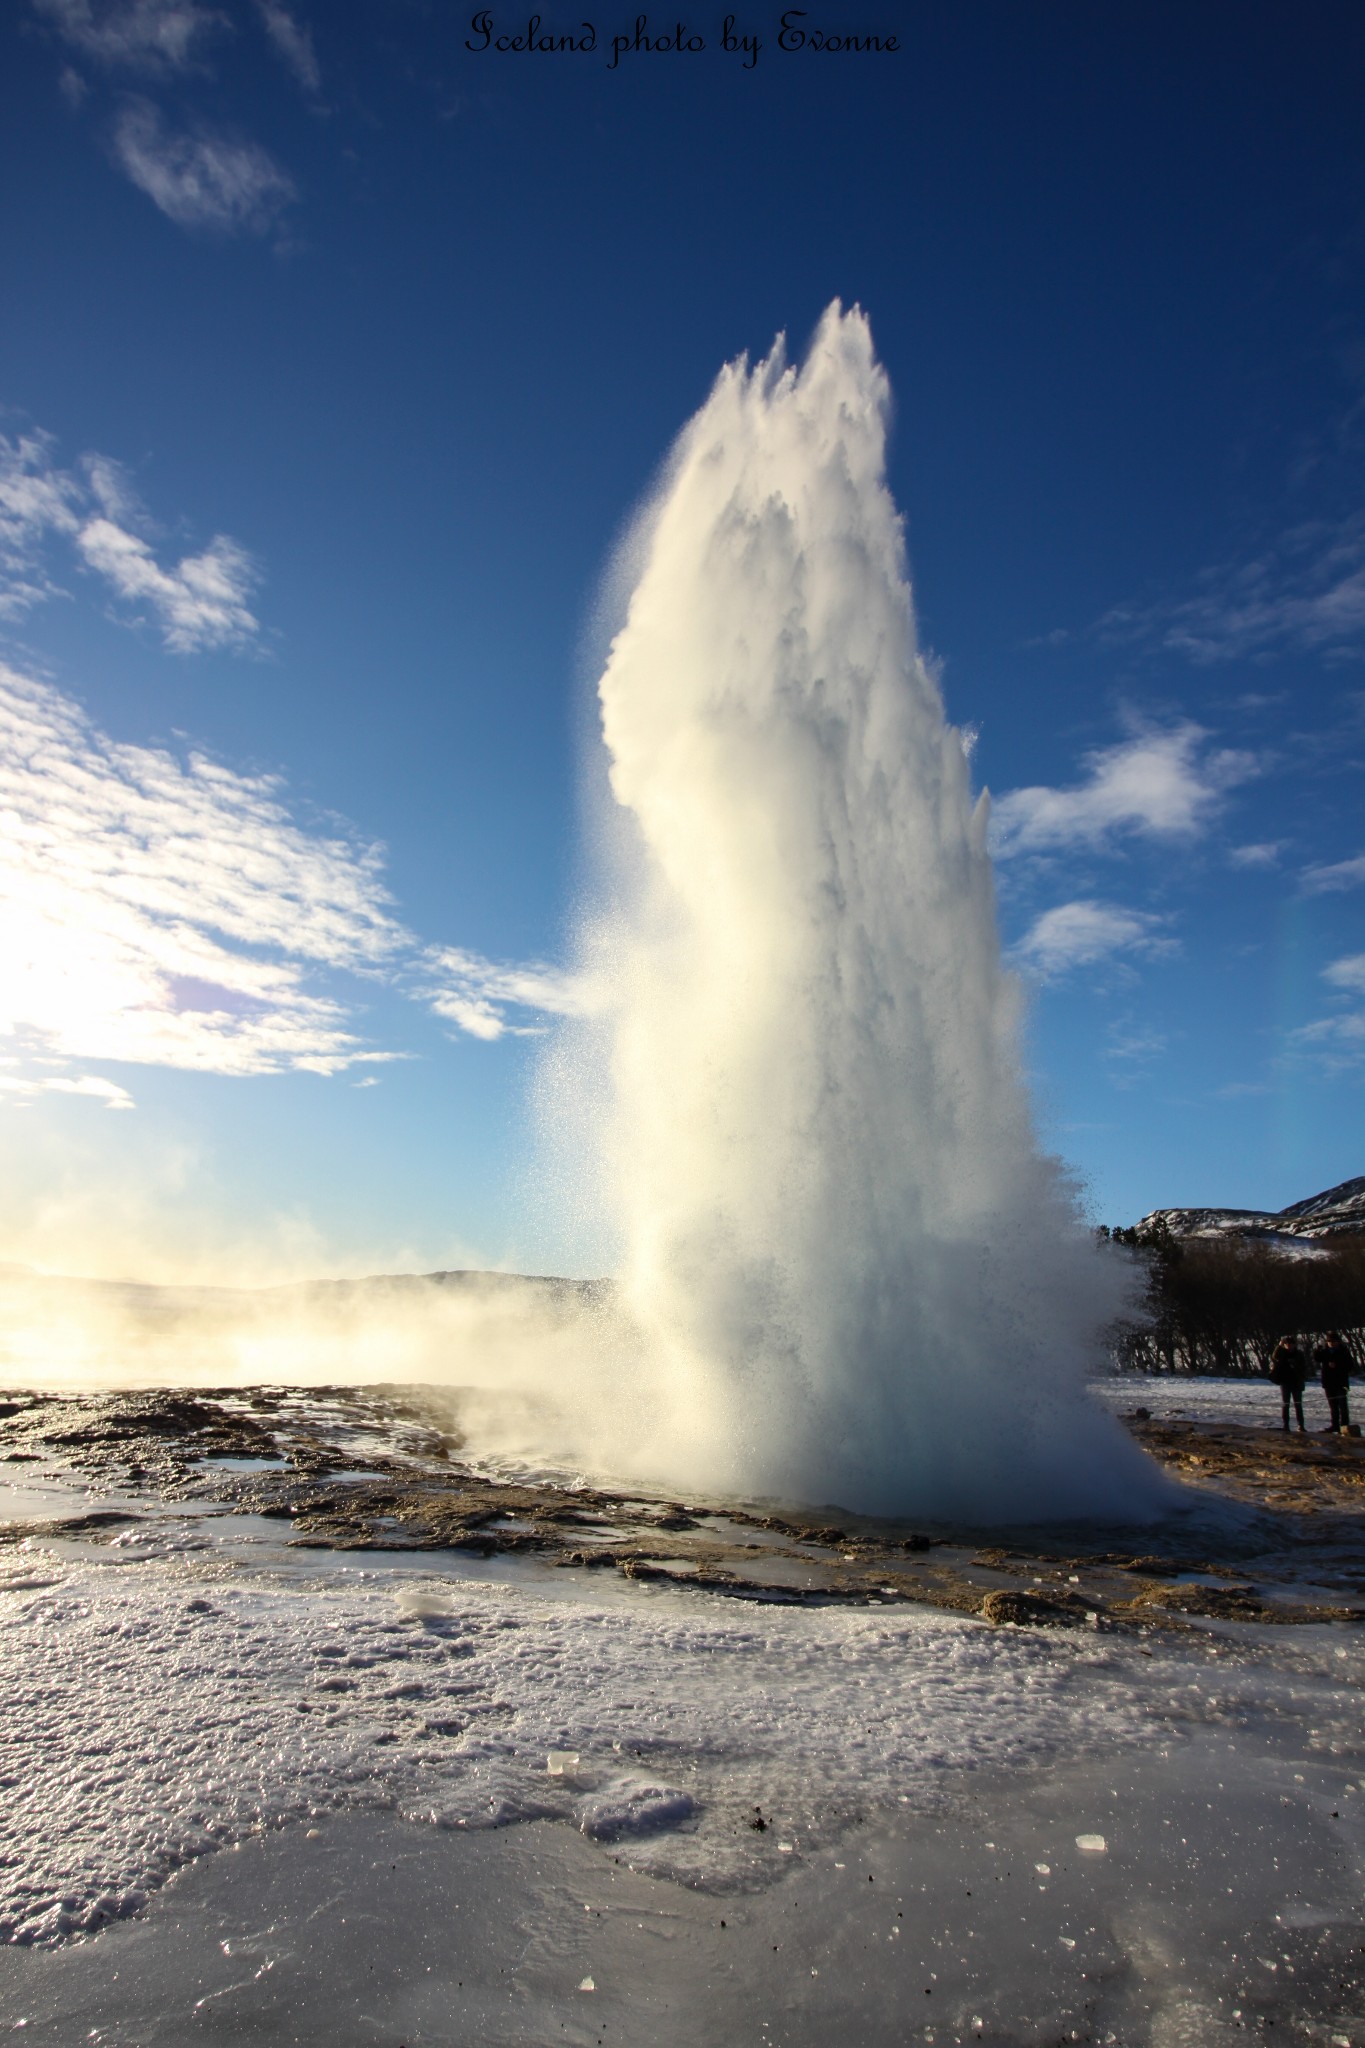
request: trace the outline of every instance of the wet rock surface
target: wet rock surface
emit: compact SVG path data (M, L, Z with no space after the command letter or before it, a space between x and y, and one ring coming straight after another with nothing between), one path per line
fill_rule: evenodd
M720 1597L787 1603L921 1603L1005 1626L1180 1629L1240 1622L1357 1622L1365 1618L1365 1441L1349 1437L1285 1435L1277 1428L1129 1416L1128 1427L1186 1486L1181 1507L1127 1549L1095 1529L997 1532L984 1545L965 1529L924 1529L822 1509L811 1515L757 1503L679 1501L577 1483L508 1479L480 1470L461 1431L459 1394L424 1388L269 1388L61 1396L13 1392L0 1397L0 1463L84 1481L90 1509L40 1525L42 1533L112 1542L159 1504L191 1503L204 1510L276 1521L289 1548L373 1553L458 1551L485 1558L518 1554L549 1568L611 1572L640 1583L678 1581ZM0 1545L39 1533L32 1518L0 1524Z

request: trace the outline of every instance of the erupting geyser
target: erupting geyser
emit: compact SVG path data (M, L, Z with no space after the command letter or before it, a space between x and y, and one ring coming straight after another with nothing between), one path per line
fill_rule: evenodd
M1151 1512L1159 1482L1118 1426L1086 1401L1083 1381L1103 1362L1096 1335L1123 1303L1123 1275L1094 1248L1062 1171L1037 1148L1019 1062L1017 990L1001 965L987 837L988 799L972 795L966 747L917 648L901 525L883 478L888 389L863 313L834 304L801 368L788 367L781 342L762 365L730 364L681 438L625 553L634 586L598 685L612 799L604 907L585 924L584 965L601 1001L557 1079L574 1070L591 1093L597 1191L623 1244L618 1299L630 1334L610 1450L670 1482L889 1512L999 1518Z

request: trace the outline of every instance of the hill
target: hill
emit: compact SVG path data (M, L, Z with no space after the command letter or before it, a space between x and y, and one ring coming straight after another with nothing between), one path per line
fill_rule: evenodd
M1351 1179L1276 1212L1213 1208L1168 1208L1155 1210L1142 1218L1136 1230L1145 1236L1164 1227L1174 1239L1236 1239L1261 1242L1287 1250L1305 1249L1365 1232L1365 1176Z

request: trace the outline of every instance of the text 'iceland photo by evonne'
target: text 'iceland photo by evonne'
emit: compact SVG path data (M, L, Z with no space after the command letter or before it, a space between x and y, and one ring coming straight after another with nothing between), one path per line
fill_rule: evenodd
M588 56L602 51L612 71L629 55L697 55L712 49L741 59L745 69L754 69L765 47L788 55L803 51L834 55L897 54L903 45L895 31L861 31L844 27L828 28L812 23L806 10L789 8L764 32L738 25L737 15L727 12L710 35L689 23L637 13L627 27L599 33L597 22L583 19L567 30L551 26L537 13L510 29L489 8L473 13L465 48L474 53Z

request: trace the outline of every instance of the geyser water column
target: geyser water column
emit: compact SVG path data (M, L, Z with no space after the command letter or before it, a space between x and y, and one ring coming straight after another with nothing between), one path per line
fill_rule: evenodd
M999 957L985 797L973 798L963 736L946 723L939 688L917 649L900 520L883 479L888 390L863 313L827 311L804 365L731 363L680 440L625 552L635 580L598 687L610 789L603 899L583 929L584 972L598 991L597 1017L556 1072L576 1071L591 1097L595 1190L623 1245L618 1298L629 1333L603 1451L672 1483L890 1512L982 1518L1143 1513L1158 1494L1151 1467L1082 1391L1101 1359L1096 1333L1122 1306L1123 1273L1094 1249L1061 1171L1037 1148L1019 1064L1017 992Z

